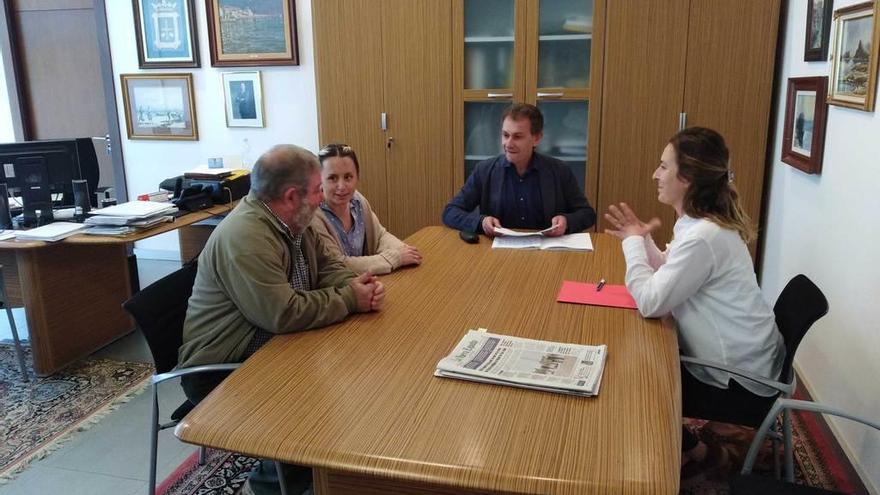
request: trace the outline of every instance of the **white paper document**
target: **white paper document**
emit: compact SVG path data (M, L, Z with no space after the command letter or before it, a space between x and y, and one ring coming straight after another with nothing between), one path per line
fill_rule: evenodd
M495 233L501 236L516 237L528 237L543 236L547 232L552 230L556 227L552 225L546 229L539 231L517 231L509 229L502 227L498 227L494 228Z
M496 249L527 249L593 251L593 247L589 233L578 233L554 237L535 236L521 237L513 237L509 236L495 237L493 241L492 247Z
M14 230L0 230L0 241L4 240L8 240L14 238L15 236L16 231Z
M78 233L89 226L83 224L66 222L55 222L39 227L23 231L16 231L15 235L17 239L47 241L51 242L60 240Z
M451 353L438 362L434 376L452 378L582 396L595 396L599 392L607 351L606 345L595 346L544 341L501 335L483 331L469 330Z
M126 217L130 219L142 219L161 214L167 214L176 210L176 206L170 203L165 202L143 201L131 201L108 207L90 211L90 214L96 216L107 216Z

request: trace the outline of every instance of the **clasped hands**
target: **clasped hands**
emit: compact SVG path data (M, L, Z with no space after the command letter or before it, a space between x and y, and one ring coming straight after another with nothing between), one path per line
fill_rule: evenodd
M563 215L556 215L551 220L551 230L544 232L544 235L548 237L557 237L565 234L567 227L567 218ZM495 228L502 227L501 222L495 217L487 216L483 218L481 226L484 234L489 237L493 237L496 235Z
M358 312L379 311L384 301L385 291L384 286L377 277L369 272L366 272L351 280L349 284L352 288L356 298Z
M635 235L645 237L661 225L660 220L655 217L646 222L641 221L626 203L619 203L620 206L610 205L608 212L604 214L604 218L610 223L613 228L604 230L605 233L612 235L622 240L627 237Z

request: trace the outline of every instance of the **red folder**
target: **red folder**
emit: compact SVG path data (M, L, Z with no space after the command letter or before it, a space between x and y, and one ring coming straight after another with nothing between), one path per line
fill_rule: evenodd
M561 302L632 309L637 309L636 302L629 293L624 285L613 285L607 284L599 291L596 290L597 284L586 283L570 281L564 281L557 297L557 301Z

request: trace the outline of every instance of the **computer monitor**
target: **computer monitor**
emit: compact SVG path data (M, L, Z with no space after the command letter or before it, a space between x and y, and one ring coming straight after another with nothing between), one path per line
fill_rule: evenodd
M0 144L0 182L5 183L12 196L21 196L24 220L25 224L33 224L38 220L43 223L52 219L51 208L73 206L74 200L72 180L87 180L91 192L96 191L100 173L96 154L90 138L36 141ZM96 206L96 198L91 197L92 206Z

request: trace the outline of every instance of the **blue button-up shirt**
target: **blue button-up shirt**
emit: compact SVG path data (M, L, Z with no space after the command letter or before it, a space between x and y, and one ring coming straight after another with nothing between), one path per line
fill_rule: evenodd
M353 220L352 226L350 230L346 231L342 222L325 202L321 202L320 207L325 213L330 222L333 226L342 244L342 250L346 256L363 256L365 240L365 222L363 216L363 208L358 200L352 199L350 202L349 207Z
M542 203L539 175L534 166L534 153L523 177L518 175L515 166L505 158L503 165L505 173L501 195L501 210L498 218L503 227L540 230L549 226L543 224Z

